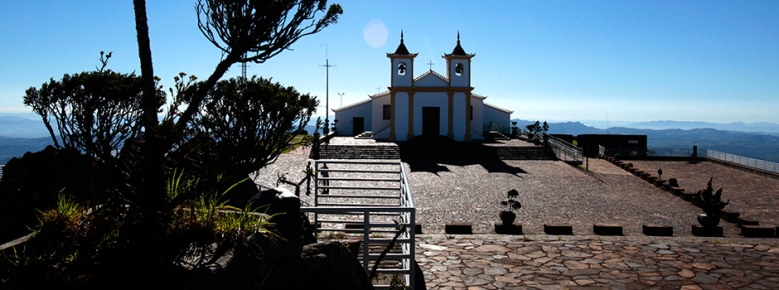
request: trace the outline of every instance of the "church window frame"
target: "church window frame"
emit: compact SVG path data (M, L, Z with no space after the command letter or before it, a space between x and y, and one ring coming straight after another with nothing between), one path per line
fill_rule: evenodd
M391 105L387 104L385 105L383 105L383 120L391 120Z
M458 76L462 76L464 73L464 68L463 64L458 62L458 63L455 64L455 75Z
M400 62L398 65L397 70L397 74L401 76L407 75L406 74L408 69L406 63L404 62Z

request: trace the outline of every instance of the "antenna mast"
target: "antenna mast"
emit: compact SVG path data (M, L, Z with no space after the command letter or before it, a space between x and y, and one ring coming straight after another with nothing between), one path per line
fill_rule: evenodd
M326 68L326 103L325 120L323 130L323 135L327 135L329 132L329 77L329 69L330 67L334 67L336 65L330 65L329 62L327 47L327 43L326 46L326 64L324 65L320 65L321 68L322 66Z
M244 60L244 62L242 62L242 76L244 80L246 80L247 74L247 64ZM247 53L244 53L243 58L246 59L248 55L248 51Z

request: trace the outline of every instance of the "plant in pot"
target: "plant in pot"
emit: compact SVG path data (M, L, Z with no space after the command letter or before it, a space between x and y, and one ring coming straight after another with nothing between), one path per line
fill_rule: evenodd
M514 211L518 210L522 207L519 201L517 201L518 191L513 189L507 192L507 199L501 202L501 206L505 206L505 209L500 212L500 218L504 226L505 225L509 225L513 224L514 220L516 219L516 215Z
M729 204L729 200L725 202L721 201L722 188L715 192L713 191L712 182L713 178L711 178L706 189L699 190L695 197L695 202L706 214L698 214L697 218L702 227L715 227L718 225L720 218L720 213L723 208Z

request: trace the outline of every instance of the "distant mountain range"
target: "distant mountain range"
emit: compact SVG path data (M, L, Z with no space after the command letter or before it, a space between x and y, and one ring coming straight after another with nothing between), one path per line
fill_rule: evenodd
M747 123L739 122L723 124L717 123L678 121L653 121L649 122L630 123L626 125L604 129L585 125L580 122L549 122L550 134L624 134L647 135L649 148L658 150L691 148L695 144L701 149L710 149L779 163L779 124L762 122L758 123ZM4 164L14 156L20 156L29 151L39 151L52 143L48 133L37 114L0 114L0 164ZM535 122L521 119L512 119L522 127ZM305 128L310 134L314 132L315 118ZM613 123L625 124L625 121Z
M680 129L684 130L709 128L718 130L748 132L770 134L779 136L779 124L765 122L751 123L738 122L728 123L717 123L690 121L652 121L648 122L633 123L623 126L628 128L661 130L664 129Z
M647 148L656 150L671 149L691 149L694 145L701 149L708 149L774 162L779 162L779 135L707 128L683 129L664 129L660 130L619 127L613 127L608 129L600 129L585 125L579 122L563 122L559 123L549 123L549 134L569 134L573 135L586 134L611 134L634 135L647 135ZM517 119L511 121L517 121L517 126L524 126L536 122ZM779 125L768 123L753 123L757 124L768 124L762 128L770 128ZM714 124L701 122L678 122L682 123L691 123ZM659 121L670 125L674 121Z
M9 116L0 116L0 136L15 138L37 138L50 136L49 132L46 129L40 117L33 119L29 117Z

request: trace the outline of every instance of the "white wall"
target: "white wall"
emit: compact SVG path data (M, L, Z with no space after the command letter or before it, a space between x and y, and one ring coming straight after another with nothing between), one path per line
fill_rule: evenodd
M448 132L448 95L444 92L416 92L414 100L414 135L418 136L422 134L423 126L422 107L439 107L440 112L439 129L439 134L446 136Z
M395 108L391 108L395 111L395 135L397 141L407 141L408 125L408 94L404 92L397 92L395 98Z
M353 135L353 124L352 122L354 117L364 117L364 131L371 131L372 118L371 113L372 109L371 106L371 102L366 102L352 107L341 110L335 113L335 117L338 121L337 126L338 136L349 136Z
M479 135L483 135L483 127L484 121L483 123L485 113L484 110L485 107L483 103L483 99L475 97L471 97L471 104L473 107L473 119L470 121L471 123L472 139L480 140L484 137Z
M430 74L419 80L414 82L414 86L419 87L447 87L448 83L444 80L432 74Z
M413 58L395 58L392 62L391 72L390 76L395 78L392 81L392 86L408 87L412 85L413 75L414 71L413 68ZM398 67L401 62L406 63L406 71L405 75L398 75Z
M375 139L389 139L389 135L390 131L389 127L391 123L390 120L383 120L383 105L391 105L390 95L385 96L379 97L372 99L372 115L376 117L372 119L371 126L371 130L373 133Z
M484 105L484 116L483 120L484 124L488 124L490 122L501 125L505 125L510 126L510 113L497 109L489 105Z
M450 82L452 87L469 87L470 74L469 59L452 59L449 65L449 74ZM457 63L462 63L464 69L463 73L458 77L455 73L455 67Z
M453 128L454 140L459 141L464 141L465 139L467 114L465 101L466 97L464 93L458 92L454 94L453 103Z

